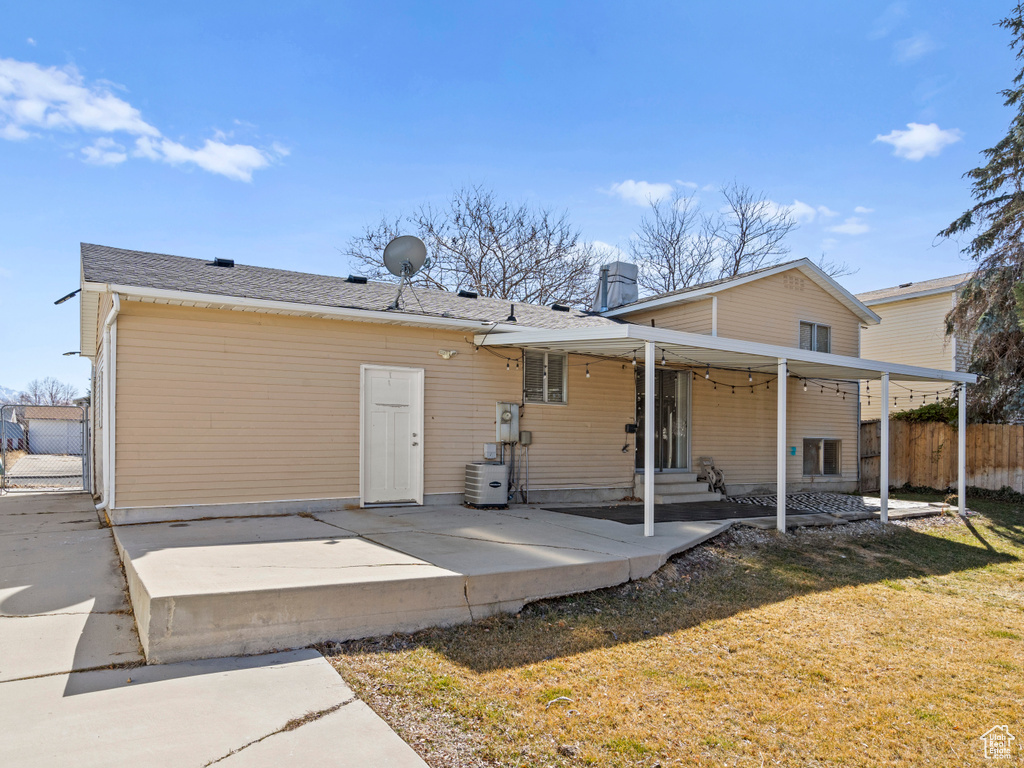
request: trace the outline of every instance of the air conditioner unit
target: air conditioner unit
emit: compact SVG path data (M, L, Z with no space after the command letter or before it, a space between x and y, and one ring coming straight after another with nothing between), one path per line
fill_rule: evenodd
M469 505L479 507L499 507L506 508L508 504L508 469L505 464L494 462L474 462L466 465L465 492L465 502Z

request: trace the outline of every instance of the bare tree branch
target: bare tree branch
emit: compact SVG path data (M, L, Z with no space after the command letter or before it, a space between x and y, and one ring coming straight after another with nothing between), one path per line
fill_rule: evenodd
M70 384L62 382L52 377L48 377L42 380L34 380L29 383L26 389L20 396L20 403L26 405L71 405L78 393L77 388Z
M722 238L720 277L730 277L776 263L789 254L789 249L785 244L785 239L797 226L788 208L776 205L762 193L755 193L748 187L734 182L720 190L727 203L720 232Z
M441 210L425 204L409 216L383 219L379 224L367 227L362 234L351 241L345 253L355 261L366 275L375 279L394 280L381 264L383 249L392 238L404 232L418 235L427 245L431 263L414 277L414 284L449 290L468 288L490 297L540 304L558 302L585 307L591 298L594 266L592 247L581 239L580 232L569 223L567 214L498 200L492 191L479 186L459 188Z

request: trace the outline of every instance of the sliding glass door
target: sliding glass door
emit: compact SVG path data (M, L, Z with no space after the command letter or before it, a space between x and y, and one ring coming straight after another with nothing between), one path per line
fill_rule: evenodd
M654 437L654 464L656 471L688 469L689 463L689 391L691 374L685 371L665 370L655 370L654 410L655 414ZM636 468L643 469L645 461L644 448L645 444L644 435L646 427L644 418L645 408L644 373L642 366L637 366L636 373Z

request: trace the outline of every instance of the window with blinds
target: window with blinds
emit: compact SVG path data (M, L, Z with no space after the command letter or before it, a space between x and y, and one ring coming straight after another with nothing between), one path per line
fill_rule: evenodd
M830 353L830 342L831 330L830 326L815 323L805 322L800 322L799 337L799 347L806 350Z
M565 404L566 400L567 355L563 353L548 353L527 350L524 354L524 402L531 403Z
M841 440L814 438L804 438L803 443L803 476L841 476Z

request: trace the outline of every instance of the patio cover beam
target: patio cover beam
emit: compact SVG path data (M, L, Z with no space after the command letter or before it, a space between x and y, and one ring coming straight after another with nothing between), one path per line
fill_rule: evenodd
M977 380L974 374L919 367L727 338L625 323L620 325L556 330L529 329L493 332L474 336L477 346L532 347L554 351L628 358L642 348L646 342L652 342L668 354L669 363L741 369L752 367L767 370L775 368L779 359L788 359L788 371L797 377L847 380L878 379L887 371L893 380L916 381L943 381L974 384Z
M880 453L879 457L880 463L879 477L880 507L880 521L884 524L888 522L889 467L890 450L889 446L890 440L889 417L889 377L888 373L883 373L881 381L881 399L882 397L880 420Z
M655 486L654 468L655 380L656 350L653 342L645 342L644 349L644 454L644 537L654 537L654 520Z
M787 381L788 375L786 358L780 358L777 362L778 370L777 395L777 529L784 534L786 530L786 485L787 463L786 453L787 443Z
M958 477L957 488L958 510L960 516L966 517L966 432L967 428L966 417L967 409L966 386L960 385L958 395Z

